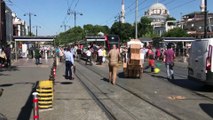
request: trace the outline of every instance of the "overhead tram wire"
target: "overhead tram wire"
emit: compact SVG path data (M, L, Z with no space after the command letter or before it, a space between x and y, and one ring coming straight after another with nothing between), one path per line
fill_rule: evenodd
M67 24L69 19L71 16L67 15L67 12L65 14L64 20L63 18L62 24ZM70 9L71 9L72 6L76 0L72 0L72 1L69 5L69 0L67 0L67 4L68 8L67 11ZM59 29L58 32L61 28L61 25L59 25Z
M179 8L187 4L189 4L196 1L197 0L190 0L192 1L188 1L184 3L178 5L174 7L173 7L172 11L173 10L177 8Z
M114 19L120 15L118 14L117 14L113 16L109 18L109 19L102 23L104 24L107 23L105 24L112 23L116 20ZM130 9L131 10L132 5L134 7L135 1L133 1L130 5L125 8L125 11L128 11ZM134 8L134 9L135 9L136 8Z
M77 6L79 2L79 0L78 0L75 5L73 9L74 11Z
M178 8L193 2L197 0L193 0L191 1L186 1L186 2L181 4L181 5L176 6L175 8ZM148 5L139 9L139 11L140 11L144 10L148 8L153 4L149 4L151 5ZM168 5L174 2L177 2L173 0L170 0L172 1L167 1L169 2L163 4ZM135 14L133 13L134 11L132 13L128 14L125 15L127 16ZM142 2L141 4L138 5L141 6ZM167 0L163 0L165 1ZM135 9L134 7L133 11L134 9ZM172 10L173 10L173 9L172 8ZM170 9L170 11L171 11L171 10Z

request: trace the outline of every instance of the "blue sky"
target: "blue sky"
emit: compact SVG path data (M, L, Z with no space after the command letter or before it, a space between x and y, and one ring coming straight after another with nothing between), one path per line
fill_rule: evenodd
M64 27L60 27L65 24L70 27L74 27L74 19L73 15L67 15L67 11L69 8L83 14L82 16L77 13L77 18L76 22L77 26L82 26L86 24L101 25L107 25L110 27L114 22L116 17L119 13L121 9L121 0L5 0L7 5L12 11L16 13L18 17L24 20L29 24L29 17L23 15L30 12L35 14L38 16L32 16L32 26L41 26L41 28L38 28L38 36L54 35L64 31ZM187 14L196 11L200 11L199 5L200 7L201 0L158 0L158 1L166 6L170 13L170 15L174 17L179 20L181 15ZM126 22L133 24L135 18L135 0L125 0ZM138 0L139 2L139 19L143 16L145 11L153 4L157 2L157 0ZM207 0L208 6L208 11L213 13L213 0ZM32 31L35 35L35 28L32 27Z

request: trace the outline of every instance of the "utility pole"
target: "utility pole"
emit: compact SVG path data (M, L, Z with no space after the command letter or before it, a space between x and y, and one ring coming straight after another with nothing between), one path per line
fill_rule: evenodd
M29 18L29 36L33 35L32 34L31 29L31 17L32 15L35 16L37 15L30 12L29 13L25 13L24 16L27 16L28 14Z
M5 6L6 6L4 1L2 0L0 0L0 24L1 22L0 27L0 46L6 45L6 22L5 9L6 9Z
M64 33L67 29L67 27L71 27L65 24L62 25L59 27L64 27Z
M70 8L67 13L69 15L74 15L74 27L76 27L76 17L77 15L81 15L82 17L83 14L79 12L74 11L76 10L71 11Z
M38 28L41 28L41 26L33 26L33 28L36 28L36 36L38 36Z
M115 22L118 22L119 24L119 29L118 33L120 38L121 38L121 23L122 25L121 17L123 17L119 14L118 16L114 17L115 18Z
M205 7L204 14L204 38L207 38L207 16L208 18L207 13L207 0L205 0L205 5L204 9Z
M138 0L136 0L136 4L135 15L135 39L138 39L138 29L137 25L138 11Z

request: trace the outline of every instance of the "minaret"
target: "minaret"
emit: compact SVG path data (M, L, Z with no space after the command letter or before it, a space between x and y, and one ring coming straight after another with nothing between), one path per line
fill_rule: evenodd
M201 0L201 5L200 6L201 12L204 12L205 10L205 0Z
M120 18L121 23L125 23L125 11L124 0L122 0L121 15Z

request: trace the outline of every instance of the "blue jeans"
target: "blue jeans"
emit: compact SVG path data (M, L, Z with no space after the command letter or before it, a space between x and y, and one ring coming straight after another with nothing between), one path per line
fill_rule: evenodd
M35 58L36 62L36 64L37 66L40 62L40 58Z
M70 78L72 78L72 72L71 68L72 66L72 62L70 61L66 61L65 72L65 77Z
M174 74L173 66L171 66L171 63L165 63L165 64L167 71L167 78L171 79L172 78L173 80Z

